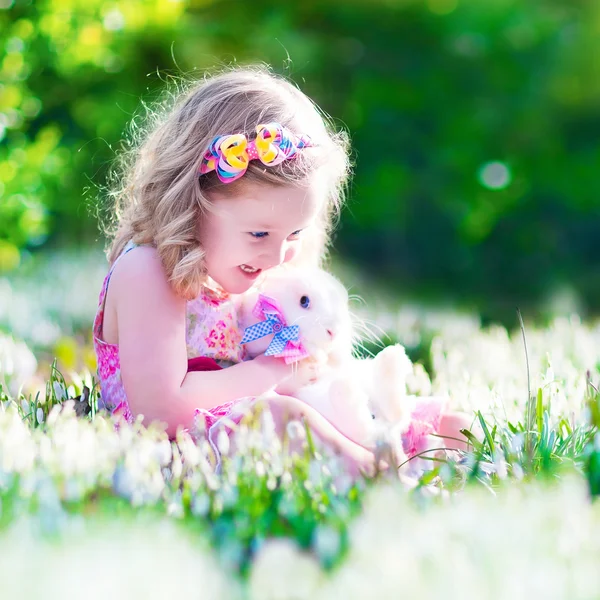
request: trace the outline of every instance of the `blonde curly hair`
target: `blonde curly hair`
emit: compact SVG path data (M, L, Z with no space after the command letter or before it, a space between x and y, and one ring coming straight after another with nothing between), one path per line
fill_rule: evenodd
M326 253L334 217L338 215L349 173L348 138L344 133L336 132L327 118L304 93L284 78L274 74L264 66L234 68L188 84L187 89L159 112L154 109L148 110L149 126L145 134L135 136L130 149L122 154L112 177L116 184L109 195L114 199L113 222L106 232L109 238L108 257L112 265L130 239L139 244L155 245L172 288L183 298L194 299L207 278L202 240L198 239L197 226L199 219L211 208L210 193L215 190L221 195L236 197L248 184L285 185L306 185L317 175L323 187L324 206L319 224L305 241L295 263L319 265ZM297 153L296 158L268 168L258 161L252 161L243 177L232 183L222 184L214 172L199 176L199 169L204 152L216 135L240 133L252 136L258 124L278 122L297 135L310 135L312 146Z

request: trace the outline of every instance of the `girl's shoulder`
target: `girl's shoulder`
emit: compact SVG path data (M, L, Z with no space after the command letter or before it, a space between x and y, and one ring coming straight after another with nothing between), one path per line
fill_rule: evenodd
M113 313L119 323L119 337L123 326L135 313L136 317L144 314L149 318L158 319L170 314L175 317L185 311L185 300L177 296L171 286L156 249L151 246L140 246L133 247L121 255L114 264L111 270L110 284L107 296L107 311Z
M133 281L142 282L153 284L153 282L159 284L168 281L158 253L155 247L148 245L134 245L130 243L116 261L111 268L111 287L118 286L120 282L127 283L129 287Z
M177 297L170 284L159 255L155 247L148 245L136 245L127 249L113 265L111 279L111 287L116 291L122 290L130 296L132 291L144 301L147 300L146 293L157 294L161 296Z

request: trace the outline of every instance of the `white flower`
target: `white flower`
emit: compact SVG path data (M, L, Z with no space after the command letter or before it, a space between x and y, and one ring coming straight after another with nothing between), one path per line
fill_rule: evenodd
M297 420L290 420L287 424L286 429L288 437L292 440L303 440L305 437L305 429L303 425Z
M58 401L61 401L67 398L64 387L63 386L60 382L54 380L53 384L53 388L55 396Z
M225 456L229 455L230 443L229 437L225 429L219 429L217 436L217 447L221 455Z
M318 486L321 484L323 476L322 465L321 461L311 460L309 467L309 480L313 486Z
M210 497L205 493L199 493L194 496L191 504L191 508L192 514L199 517L203 517L207 515L210 508Z

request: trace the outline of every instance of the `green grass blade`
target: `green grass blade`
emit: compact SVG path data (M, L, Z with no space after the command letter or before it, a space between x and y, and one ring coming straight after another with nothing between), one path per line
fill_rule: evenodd
M477 411L477 416L480 424L484 433L485 438L489 447L490 453L493 455L495 448L494 440L482 415L481 411Z

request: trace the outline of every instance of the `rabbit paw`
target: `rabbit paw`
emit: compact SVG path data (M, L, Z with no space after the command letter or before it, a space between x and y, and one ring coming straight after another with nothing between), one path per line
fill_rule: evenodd
M375 376L381 378L385 381L401 382L404 387L406 376L412 372L413 367L411 362L407 355L403 346L399 344L397 344L384 348L374 359L374 364Z

